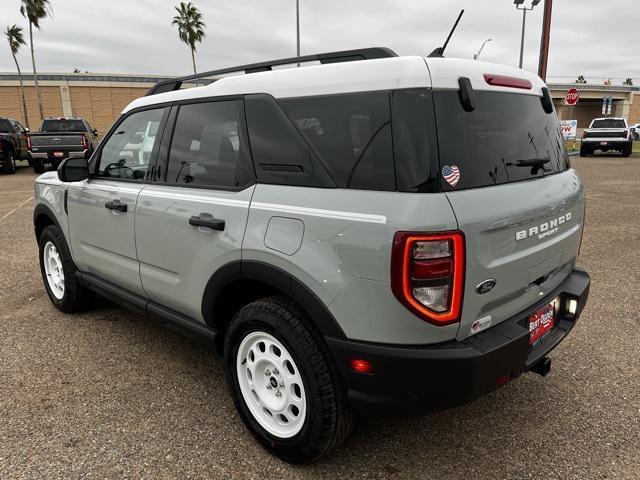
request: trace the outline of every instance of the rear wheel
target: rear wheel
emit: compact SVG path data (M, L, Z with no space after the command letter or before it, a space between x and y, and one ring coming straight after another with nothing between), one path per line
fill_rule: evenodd
M244 422L252 433L269 451L286 461L296 463L312 461L332 450L349 434L353 425L353 415L346 402L346 395L328 350L320 334L315 330L299 307L285 297L274 297L250 303L236 313L227 330L225 341L225 369L228 383L236 406Z
M5 167L5 173L7 173L12 174L16 172L16 165L15 154L12 149L8 151L7 163Z
M80 285L76 276L77 268L73 262L63 235L59 228L53 225L45 228L40 237L39 243L41 272L46 291L55 307L64 312L72 312L84 309L94 298L92 293Z
M33 169L35 173L42 173L45 171L45 167L43 162L42 159L36 158L32 158L31 164Z
M589 150L587 146L583 145L581 145L580 150L580 157L587 157L589 154Z
M621 152L624 157L628 157L631 155L632 151L632 144L630 144L623 148Z

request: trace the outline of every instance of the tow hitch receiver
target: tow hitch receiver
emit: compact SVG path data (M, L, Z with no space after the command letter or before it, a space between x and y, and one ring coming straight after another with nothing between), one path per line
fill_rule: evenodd
M550 372L551 368L551 359L545 356L534 365L531 367L530 371L538 374L544 377Z

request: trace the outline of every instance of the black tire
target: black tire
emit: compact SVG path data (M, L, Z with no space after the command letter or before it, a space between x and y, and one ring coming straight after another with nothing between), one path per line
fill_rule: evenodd
M629 157L632 153L632 144L630 144L624 148L621 153L625 157Z
M589 155L589 151L587 147L583 145L581 145L580 150L580 157L586 157Z
M7 154L7 160L6 158L7 163L4 169L4 173L12 174L16 173L16 164L15 153L14 151L10 149Z
M45 288L52 302L57 309L68 313L83 310L92 304L94 297L93 293L80 285L76 276L77 268L72 259L65 239L63 234L58 227L53 225L45 228L42 233L39 240L39 255L41 272ZM53 293L48 281L47 274L44 263L44 253L45 247L48 243L52 243L55 247L60 257L64 276L64 293L60 299Z
M43 159L36 158L32 158L31 164L34 171L34 172L39 174L44 172L45 170L45 166L42 160Z
M225 338L224 359L226 377L235 405L242 419L255 438L271 453L290 463L301 463L313 461L333 450L347 437L353 428L354 416L346 401L346 393L329 351L320 334L312 325L300 308L286 297L270 297L246 305L235 314L227 330ZM266 332L282 343L291 355L301 375L307 400L306 417L300 431L290 438L281 438L273 435L263 428L250 411L241 392L236 365L236 358L243 339L252 332Z

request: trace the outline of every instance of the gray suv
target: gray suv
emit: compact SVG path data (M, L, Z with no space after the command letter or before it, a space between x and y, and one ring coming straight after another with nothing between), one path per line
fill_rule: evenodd
M574 327L588 297L590 275L576 266L584 222L584 190L568 159L549 92L539 77L507 66L446 58L400 57L388 49L375 48L295 58L216 71L164 82L127 107L89 160L72 158L37 179L34 219L44 285L55 307L67 313L89 307L94 292L217 346L223 355L226 377L239 414L256 438L271 452L290 462L310 461L330 451L350 433L355 411L395 413L436 410L469 402L530 371L545 375L551 366L547 355Z

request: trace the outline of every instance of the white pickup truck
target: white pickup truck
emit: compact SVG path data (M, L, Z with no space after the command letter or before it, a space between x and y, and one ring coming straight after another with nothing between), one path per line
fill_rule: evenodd
M619 151L625 157L630 157L632 150L632 139L629 127L625 119L609 117L610 118L597 118L593 120L588 128L583 131L582 141L580 151L580 156L585 157L599 150L606 152L613 150Z

